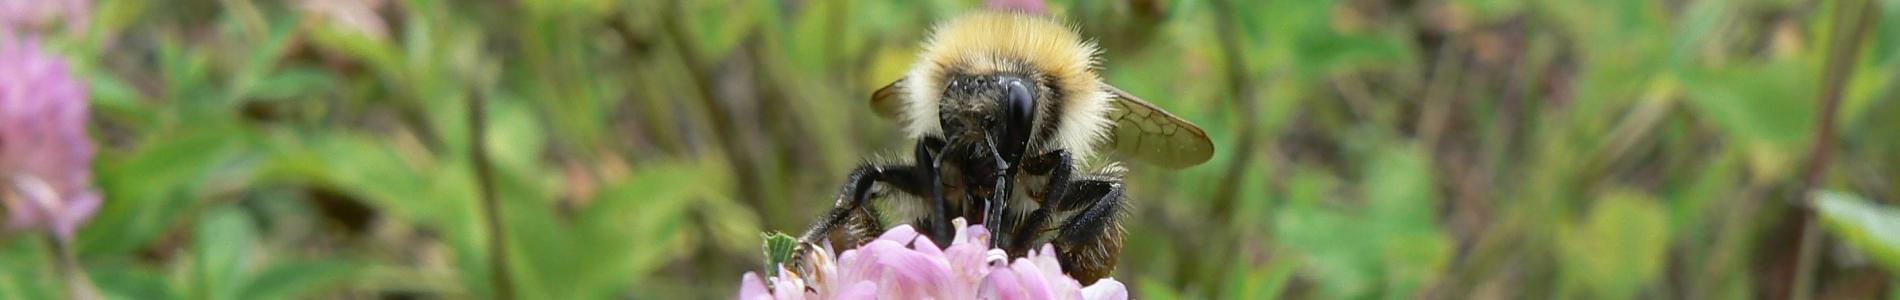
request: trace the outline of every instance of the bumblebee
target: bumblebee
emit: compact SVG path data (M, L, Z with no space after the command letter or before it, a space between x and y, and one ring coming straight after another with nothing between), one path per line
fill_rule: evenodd
M801 236L804 246L827 239L841 226L849 229L844 239L859 245L870 241L884 230L884 210L905 210L896 220L907 221L940 245L948 245L953 231L951 220L960 217L990 230L993 246L1016 258L1046 243L1054 245L1063 270L1086 285L1107 276L1116 264L1124 232L1120 224L1127 208L1122 177L1125 169L1115 162L1089 172L1079 169L1099 145L1132 160L1178 169L1203 163L1213 154L1213 145L1202 129L1160 108L1103 82L1096 74L1098 48L1071 28L1047 18L1011 12L986 11L962 15L935 27L919 59L903 77L873 93L869 104L882 117L896 121L915 142L910 162L862 164L850 172L832 208Z

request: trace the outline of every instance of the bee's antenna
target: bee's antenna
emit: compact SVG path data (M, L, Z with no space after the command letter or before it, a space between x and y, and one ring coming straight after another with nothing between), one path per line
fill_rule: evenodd
M1000 171L1005 171L1010 169L1009 162L1002 157L998 151L992 135L985 135L985 144L996 165L997 169Z

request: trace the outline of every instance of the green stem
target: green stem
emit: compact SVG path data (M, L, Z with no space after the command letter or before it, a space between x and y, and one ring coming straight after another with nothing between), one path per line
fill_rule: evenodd
M1879 16L1879 9L1869 0L1851 2L1836 2L1831 40L1826 59L1821 91L1815 137L1810 153L1811 158L1805 172L1801 186L1802 206L1810 208L1815 189L1820 185L1829 164L1831 149L1835 143L1836 119L1839 103L1845 91L1860 49L1864 43L1868 30ZM1810 299L1813 290L1815 272L1822 235L1817 226L1816 216L1810 213L1803 216L1801 239L1792 286L1789 298L1801 300Z
M1233 0L1213 1L1216 31L1219 37L1219 50L1226 63L1227 89L1239 110L1239 136L1234 149L1220 151L1234 153L1234 160L1230 162L1221 179L1211 203L1212 223L1219 225L1207 229L1212 231L1208 236L1231 236L1230 229L1236 213L1234 207L1247 170L1253 166L1260 136L1258 123L1259 90L1264 83L1256 82L1253 71L1249 69L1246 55L1239 43L1243 38L1238 28L1237 12L1233 7ZM1195 263L1182 264L1177 270L1187 282L1220 282L1216 278L1223 267L1208 264L1215 261L1204 261ZM1228 254L1234 248L1231 241L1217 240L1191 241L1185 244L1195 248L1214 251L1212 255ZM1217 289L1219 284L1207 284L1205 288Z
M55 256L54 265L57 275L63 283L67 299L84 300L101 299L103 298L84 271L77 263L76 256L68 245L68 241L48 233L47 238L49 247Z
M1228 91L1240 109L1240 140L1235 144L1238 149L1228 150L1236 155L1223 176L1219 189L1214 197L1213 212L1215 212L1216 223L1225 225L1233 216L1233 207L1245 170L1251 166L1259 133L1258 118L1258 83L1254 80L1246 62L1246 56L1238 43L1243 38L1236 27L1238 22L1234 16L1236 12L1229 1L1212 1L1214 6L1220 50L1227 63Z
M468 106L471 150L482 207L484 215L484 224L487 230L491 279L496 292L496 299L515 299L515 292L507 259L508 251L505 232L500 213L499 203L495 190L494 176L485 144L485 99L479 91L476 96L471 98Z

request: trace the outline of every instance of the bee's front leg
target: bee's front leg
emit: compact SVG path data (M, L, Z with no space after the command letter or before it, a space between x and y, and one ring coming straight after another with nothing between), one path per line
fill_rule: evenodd
M1059 200L1064 198L1069 189L1072 171L1074 167L1071 154L1065 150L1056 150L1044 154L1031 157L1023 160L1022 166L1026 172L1032 175L1048 175L1042 202L1037 209L1033 210L1022 220L1017 232L1013 233L1003 248L1012 256L1020 256L1038 245L1034 244L1043 231L1050 218L1052 208L1060 207Z
M1116 265L1122 245L1124 231L1120 224L1125 208L1124 190L1121 180L1110 174L1092 174L1068 183L1068 190L1055 207L1060 211L1077 211L1059 226L1053 241L1058 253L1058 259L1064 270L1083 284L1089 284L1108 275Z
M817 242L827 238L835 227L846 222L859 222L853 226L864 227L882 227L878 223L876 214L867 203L875 184L881 182L902 192L923 197L932 191L936 173L930 168L911 165L887 164L867 164L855 168L848 176L845 183L834 202L834 207L812 224L800 239L806 242ZM866 237L855 237L853 242L865 242L879 233L870 231Z
M929 226L920 225L932 239L942 245L949 245L948 241L953 238L953 229L950 221L953 215L945 198L941 172L943 158L948 156L943 153L947 144L944 140L933 137L928 137L919 141L914 148L914 161L921 170L917 171L927 186L919 190L922 194L935 208L933 212L927 214L930 219Z

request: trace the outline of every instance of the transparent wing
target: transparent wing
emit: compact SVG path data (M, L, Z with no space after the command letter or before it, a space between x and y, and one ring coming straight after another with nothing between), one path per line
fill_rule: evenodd
M1212 142L1201 128L1133 95L1112 86L1103 85L1112 94L1111 103L1117 108L1107 116L1115 122L1109 136L1114 150L1134 160L1175 169L1185 168L1203 163L1212 156L1214 149Z
M904 79L901 78L875 91L870 99L872 108L877 115L887 120L899 120L902 107L904 106L902 96Z

